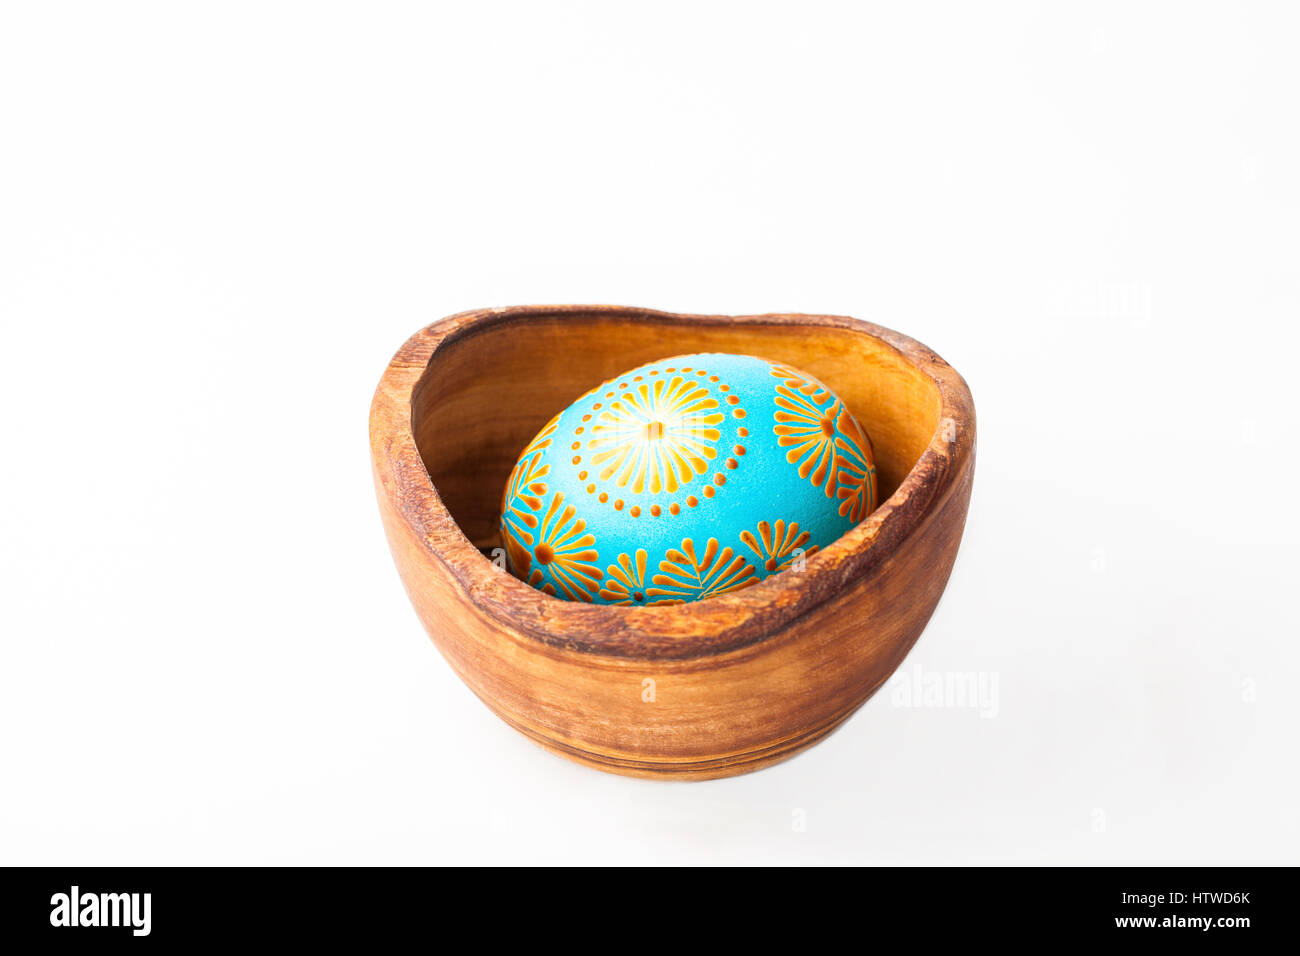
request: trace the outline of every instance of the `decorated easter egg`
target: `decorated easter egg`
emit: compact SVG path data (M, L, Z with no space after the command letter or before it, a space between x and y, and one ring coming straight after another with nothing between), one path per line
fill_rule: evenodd
M502 496L501 531L509 570L519 579L556 598L603 604L646 605L698 601L749 587L771 574L801 570L806 560L866 517L876 504L876 478L871 441L840 398L818 380L797 368L746 355L712 353L676 356L637 367L592 389L549 421L521 453Z

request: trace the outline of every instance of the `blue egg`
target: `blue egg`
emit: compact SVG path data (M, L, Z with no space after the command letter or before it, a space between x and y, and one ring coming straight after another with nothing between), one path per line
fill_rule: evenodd
M592 389L550 420L521 453L503 494L501 528L509 569L516 577L557 598L603 604L644 605L696 601L744 589L777 572L802 570L805 560L865 518L876 505L876 478L871 441L841 400L826 386L797 368L746 355L711 353L671 357L632 369Z

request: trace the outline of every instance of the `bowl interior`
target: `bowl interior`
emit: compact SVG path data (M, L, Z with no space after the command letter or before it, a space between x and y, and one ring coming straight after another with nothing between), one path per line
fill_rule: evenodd
M418 450L443 503L467 537L479 548L497 547L500 495L520 451L548 420L595 385L639 364L675 355L700 352L727 352L748 354L793 365L818 377L842 398L873 441L882 502L893 493L920 458L938 427L942 399L934 382L886 342L860 329L790 322L592 313L535 316L475 329L438 347L413 395L412 424Z

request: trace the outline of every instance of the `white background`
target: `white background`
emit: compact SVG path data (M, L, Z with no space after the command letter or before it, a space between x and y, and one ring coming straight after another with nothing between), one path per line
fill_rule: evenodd
M1285 4L659 4L5 4L0 15L0 520L0 862L45 864L566 862L649 863L1294 863L1298 860L1295 351L1298 290L1297 13ZM546 754L494 718L446 667L411 611L383 541L368 470L367 417L371 392L391 353L422 324L466 308L536 302L609 302L697 312L824 311L864 317L919 337L966 375L979 408L980 455L966 539L944 601L902 671L996 678L996 708L912 707L882 691L833 737L791 762L742 778L688 785L602 775Z

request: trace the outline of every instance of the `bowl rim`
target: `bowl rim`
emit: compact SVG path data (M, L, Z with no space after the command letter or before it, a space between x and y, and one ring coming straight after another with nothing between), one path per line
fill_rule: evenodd
M964 477L973 462L976 435L974 402L965 380L935 352L914 339L870 322L845 316L792 313L725 315L675 313L618 305L536 305L469 310L440 319L413 334L393 356L377 386L370 411L371 454L377 493L387 496L427 558L441 565L467 602L499 626L545 646L604 657L658 661L695 659L740 651L773 639L852 581L868 575L925 522L934 503ZM806 570L796 575L772 575L752 587L699 602L681 605L624 607L568 602L545 594L518 580L481 553L462 531L440 498L414 440L414 399L438 349L504 324L588 315L639 323L691 325L813 326L871 335L936 384L940 402L936 428L924 451L894 493L861 522L807 560Z

